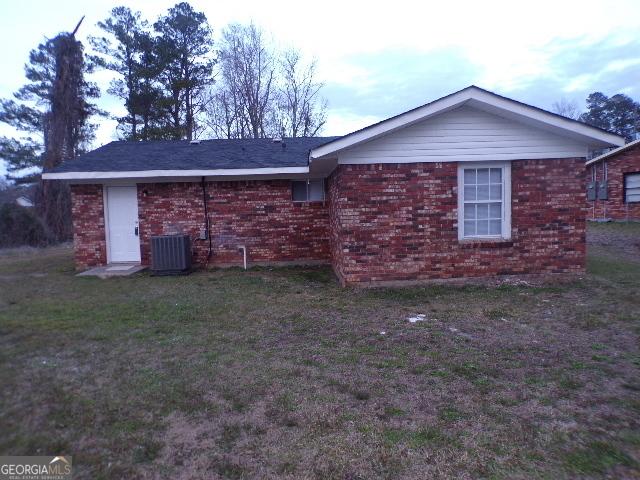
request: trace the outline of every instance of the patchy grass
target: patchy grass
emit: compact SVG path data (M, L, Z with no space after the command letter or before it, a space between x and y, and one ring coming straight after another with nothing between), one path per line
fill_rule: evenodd
M628 455L625 452L610 444L605 442L598 441L589 443L586 447L577 449L566 454L566 463L569 469L581 474L602 474L606 473L615 467L628 467L633 466L636 462Z
M76 478L418 478L630 478L639 476L640 386L640 262L635 262L610 239L620 231L640 242L640 230L615 224L595 227L603 240L590 252L587 277L574 283L543 286L436 286L370 290L340 289L327 268L286 268L197 272L187 277L151 277L145 274L105 280L74 277L70 249L0 251L0 455L73 454ZM410 325L405 318L422 312L427 320Z

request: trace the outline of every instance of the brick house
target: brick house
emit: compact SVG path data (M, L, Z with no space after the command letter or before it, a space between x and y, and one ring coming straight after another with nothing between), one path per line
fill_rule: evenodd
M140 142L112 142L43 174L45 180L65 180L71 184L77 269L117 262L150 262L150 237L161 234L183 233L192 236L194 262L214 266L243 265L239 246L245 246L250 264L330 263L342 284L366 284L524 273L580 273L585 266L585 182L584 163L589 151L624 144L621 137L472 86L342 137L231 140Z
M587 172L588 184L587 195L588 219L595 220L640 221L640 139L599 156L587 162Z

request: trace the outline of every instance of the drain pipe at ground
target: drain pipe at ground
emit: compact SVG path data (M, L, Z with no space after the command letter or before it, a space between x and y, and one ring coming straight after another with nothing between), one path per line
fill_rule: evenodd
M247 251L246 246L242 245L237 248L243 252L243 260L244 270L247 270Z

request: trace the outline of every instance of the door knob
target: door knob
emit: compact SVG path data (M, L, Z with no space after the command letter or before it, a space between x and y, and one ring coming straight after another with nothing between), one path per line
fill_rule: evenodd
M138 236L139 234L139 228L137 225L134 230L135 235Z

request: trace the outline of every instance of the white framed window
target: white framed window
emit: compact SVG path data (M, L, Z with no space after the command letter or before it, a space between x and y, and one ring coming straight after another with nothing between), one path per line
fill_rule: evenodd
M631 203L640 202L640 172L636 173L628 173L624 175L624 193L625 203Z
M306 202L325 201L325 192L324 179L316 179L318 180L291 181L292 191L292 200L295 202Z
M511 162L469 162L467 163L459 163L458 170L458 236L460 240L484 238L491 239L495 238L510 239L511 235Z

